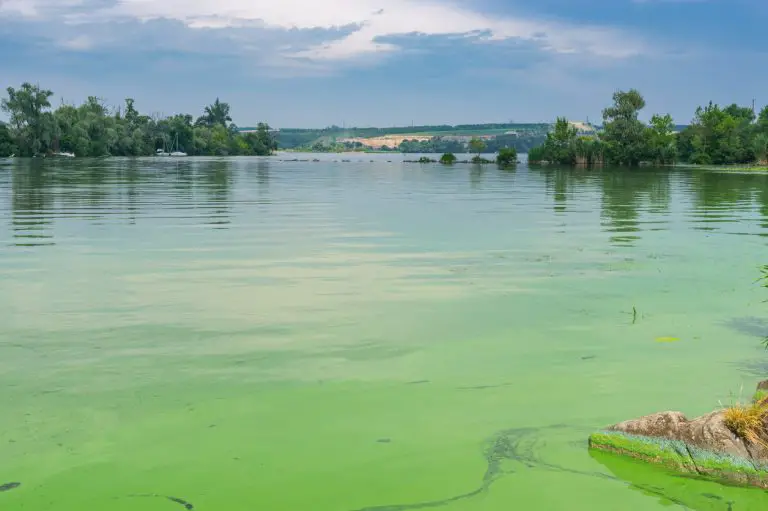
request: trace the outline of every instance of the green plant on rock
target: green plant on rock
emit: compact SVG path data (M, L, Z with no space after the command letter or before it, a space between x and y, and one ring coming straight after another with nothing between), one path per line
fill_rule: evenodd
M768 405L764 399L747 405L743 405L737 404L726 409L723 418L725 425L735 434L739 437L748 441L753 444L760 445L768 449L768 443L764 429L764 422L768 414Z
M492 161L477 155L478 156L473 157L471 161L474 164L488 164L493 163Z
M499 166L506 167L515 165L517 162L517 151L513 148L501 148L496 161Z
M457 157L452 153L446 153L441 156L441 157L439 161L441 164L446 165L450 165L454 164L457 160Z

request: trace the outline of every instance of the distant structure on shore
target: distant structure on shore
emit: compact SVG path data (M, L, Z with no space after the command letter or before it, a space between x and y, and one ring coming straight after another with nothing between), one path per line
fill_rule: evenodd
M569 121L569 124L577 129L577 134L580 136L597 136L597 128L587 121Z

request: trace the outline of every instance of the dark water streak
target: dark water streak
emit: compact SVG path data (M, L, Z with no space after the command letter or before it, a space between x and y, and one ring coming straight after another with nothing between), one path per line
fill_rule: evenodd
M403 504L364 507L353 511L406 511L442 507L459 501L468 500L488 492L493 484L503 477L515 474L516 470L504 470L501 464L505 461L517 462L528 469L538 469L609 480L659 498L684 510L692 510L686 502L671 495L661 487L631 483L612 475L596 471L578 470L542 460L537 453L539 441L534 435L548 430L559 429L566 426L553 426L544 429L526 428L505 430L500 432L489 441L483 453L486 461L486 469L479 487L469 492L437 500ZM722 511L735 511L735 502L723 502ZM711 494L700 494L706 498L723 501L721 497Z
M12 490L17 488L21 486L21 483L17 482L11 482L1 485L0 486L0 492L4 492Z

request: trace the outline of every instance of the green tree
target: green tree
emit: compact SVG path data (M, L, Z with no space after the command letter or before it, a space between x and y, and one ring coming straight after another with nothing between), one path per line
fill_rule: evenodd
M180 114L165 118L156 118L141 114L132 98L127 98L122 108L111 108L96 96L91 96L79 106L64 103L52 112L50 102L51 92L25 82L19 89L8 88L8 98L1 98L0 108L9 114L11 124L0 123L0 156L13 153L23 156L45 155L52 152L67 151L83 157L111 155L122 156L144 156L154 154L157 148L167 151L180 150L192 155L270 155L279 145L268 124L261 122L253 133L241 133L231 121L229 105L218 100L204 109L204 115L194 124L192 115ZM333 144L333 150L340 150L345 147L341 144Z
M506 167L514 165L517 163L517 151L513 148L502 148L499 152L497 158L497 163L499 166Z
M753 151L759 163L764 164L768 163L768 133L758 133L753 140Z
M222 102L217 97L214 103L205 107L203 116L199 117L196 122L196 125L212 127L219 125L226 127L233 120L230 116L230 106L228 103Z
M668 114L663 116L659 115L653 115L651 119L650 124L646 131L648 150L648 156L654 163L661 164L671 164L675 162L677 158L677 152L675 134L675 126L671 115Z
M452 153L446 153L441 156L441 157L439 161L441 164L446 165L451 165L455 163L457 159L457 157Z
M49 151L57 132L56 123L50 110L50 98L54 92L26 82L18 89L7 87L7 98L0 100L0 109L9 114L11 130L21 155L28 156L45 153Z
M473 137L469 142L469 147L470 151L477 154L477 158L479 159L482 152L486 149L487 145L481 138Z
M697 164L721 164L748 163L755 160L753 137L756 131L752 121L754 117L750 110L733 105L723 108L711 102L705 107L697 108L694 120L679 136L678 145L682 159Z
M5 157L16 154L18 150L17 149L16 144L10 131L8 127L4 122L0 122L0 157Z
M646 105L644 98L637 90L631 89L627 91L617 91L613 96L613 105L603 110L604 128L601 138L605 144L607 158L611 163L630 166L636 166L647 157L646 128L638 118L639 113Z

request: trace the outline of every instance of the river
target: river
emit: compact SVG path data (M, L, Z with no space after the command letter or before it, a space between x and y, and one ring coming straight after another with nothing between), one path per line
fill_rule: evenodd
M403 164L401 155L281 155L268 158L9 160L0 163L0 487L2 511L165 510L255 511L558 510L766 509L768 494L673 476L659 469L587 452L586 437L600 427L656 411L681 410L691 417L751 396L757 381L768 375L768 354L759 342L768 333L767 292L754 282L768 261L768 175L682 170L578 170Z

